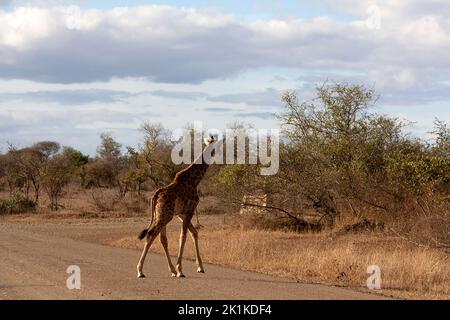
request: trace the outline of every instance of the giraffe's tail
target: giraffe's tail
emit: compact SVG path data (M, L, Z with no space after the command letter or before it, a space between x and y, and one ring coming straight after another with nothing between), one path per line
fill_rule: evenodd
M151 221L148 227L140 232L138 236L138 239L141 240L145 238L149 232L153 223L154 219L155 208L157 200L158 195L161 189L158 189L152 197L150 206L151 208Z

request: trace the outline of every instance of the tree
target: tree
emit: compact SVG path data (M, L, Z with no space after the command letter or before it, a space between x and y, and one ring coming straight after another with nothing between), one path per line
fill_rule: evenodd
M445 122L435 118L434 124L435 126L432 132L435 136L435 143L433 147L433 151L436 155L448 158L450 157L450 127Z
M118 177L123 167L123 159L121 151L122 145L112 138L111 134L104 133L100 135L101 141L97 149L98 157L93 161L87 164L85 169L86 175L86 186L93 185L99 187L119 187Z
M33 144L30 148L36 151L46 158L50 158L53 155L59 152L60 148L60 144L56 142L52 141L43 141Z
M173 143L171 142L169 133L161 124L157 123L144 122L141 127L141 129L144 135L144 143L140 150L139 160L146 163L147 176L153 183L154 187L158 187L171 181L180 168L181 167L174 164L171 159L171 151L173 147Z
M381 152L381 158L377 157L384 148L386 137L390 135L394 136L398 135L399 126L395 126L395 121L375 115L368 115L367 110L375 101L374 91L359 85L350 85L340 84L326 85L317 88L317 99L300 103L294 92L288 92L282 97L287 110L280 117L284 125L285 133L290 139L291 148L301 160L301 165L291 170L299 171L301 180L307 177L309 182L304 189L306 198L310 200L315 207L322 208L329 214L336 214L338 210L337 201L342 199L350 205L354 201L373 202L366 199L361 190L365 190L362 185L367 178L368 171L377 169L384 166ZM392 130L383 133L383 128ZM374 204L376 208L381 206Z
M43 141L33 144L32 146L20 149L15 148L14 146L10 145L7 156L9 159L8 164L10 174L9 175L9 183L11 192L17 187L24 187L26 196L28 196L31 185L34 190L34 201L38 205L41 188L41 171L49 157L59 151L60 146L57 142L47 141Z
M101 141L101 142L98 148L97 147L97 152L100 158L105 159L116 159L120 157L121 153L121 149L122 145L115 140L109 133L103 133L100 135Z
M124 193L131 191L133 196L136 191L140 195L143 183L148 179L147 172L145 168L145 164L139 154L135 149L131 147L127 147L127 153L125 157L125 163L124 168L121 173L119 177L119 181L121 185Z
M394 150L389 156L388 171L391 179L396 181L399 185L399 188L403 188L410 192L414 197L417 203L421 197L421 201L432 201L445 199L449 200L450 178L450 131L445 122L436 120L433 132L435 136L435 142L430 144L424 143L419 139L403 141L403 143L396 146ZM429 209L421 211L429 212ZM429 208L429 205L424 206Z
M73 158L69 157L70 153L66 152L52 156L46 163L46 164L42 171L42 180L43 186L50 200L50 206L51 210L56 211L58 210L60 206L59 201L63 194L64 188L71 180L73 178L76 168Z
M86 166L89 162L89 156L85 155L81 152L70 147L64 147L63 152L64 156L68 158L73 164L76 169L74 175L80 178L80 182L81 186L85 186L86 180Z
M0 153L0 189L3 188L6 181L7 173L6 169L7 163L7 159L5 154Z
M26 184L26 176L21 170L21 168L15 159L15 155L10 151L1 157L3 158L2 164L4 172L6 182L7 182L10 194L11 195L18 190L23 189Z

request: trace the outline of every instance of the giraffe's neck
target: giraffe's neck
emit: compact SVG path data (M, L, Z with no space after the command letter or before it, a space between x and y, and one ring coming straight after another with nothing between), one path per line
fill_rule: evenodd
M204 161L204 154L211 151L212 145L208 145L189 167L184 170L182 176L180 176L180 180L190 184L196 186L200 183L210 165Z
M198 164L194 163L190 165L187 169L188 174L190 178L190 179L189 183L196 186L200 183L206 172L209 166L209 165L203 162Z

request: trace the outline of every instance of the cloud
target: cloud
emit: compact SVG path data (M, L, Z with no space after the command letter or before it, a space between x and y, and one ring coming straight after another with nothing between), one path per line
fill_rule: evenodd
M216 113L214 112L220 113L234 111L230 108L213 107L209 107L202 109L207 112L212 112Z
M163 97L179 99L186 100L197 100L201 98L207 97L207 94L202 92L188 91L176 91L160 90L156 90L154 91L150 91L151 94L155 96L159 96Z
M400 11L407 7L405 1L400 1L401 5L395 5L385 1L380 6L383 16L381 29L377 30L367 28L364 14L369 2L358 4L354 1L346 1L354 5L359 16L353 21L345 22L326 17L317 17L306 19L243 20L235 16L214 11L156 5L104 10L82 10L75 7L58 7L50 8L27 6L8 11L0 11L0 73L3 78L15 78L62 83L106 81L113 77L142 77L157 82L180 83L197 83L210 79L228 77L250 69L272 66L291 68L316 69L338 68L359 72L383 72L384 68L394 67L409 69L419 78L425 73L450 68L450 62L446 57L450 45L449 18L442 14L437 15L437 9L427 9L424 15L416 17L420 12L419 8L408 15ZM442 5L442 12L450 10L450 4L438 1L431 6L437 8L436 3ZM414 5L421 8L420 2L414 1Z
M0 0L0 7L8 5L14 2L12 1L14 0Z
M55 102L64 105L79 105L88 104L94 102L98 102L111 103L116 102L131 96L128 92L94 89L85 89L83 90L69 90L47 91L41 91L18 93L0 93L0 101L17 100L33 103L46 102Z
M281 100L282 92L272 88L268 88L264 91L251 93L244 93L232 94L210 97L207 100L217 102L238 103L243 103L249 105L258 106L262 106L277 107L281 105Z
M147 109L140 108L131 112L127 108L126 103L118 108L101 106L87 108L79 107L64 108L56 104L36 103L27 105L16 103L8 103L8 107L0 104L0 150L5 150L7 141L19 146L25 146L40 140L54 140L77 148L92 155L95 154L96 144L100 133L106 131L113 131L120 135L119 139L128 145L136 146L140 139L140 133L137 129L144 119L152 119L160 117L158 113Z
M226 68L231 67L231 72L240 70L239 66L234 64L227 67L226 63L214 66L216 59L225 54L219 42L229 43L244 42L238 39L242 32L235 32L239 25L232 24L229 16L221 14L204 13L191 9L180 9L164 6L145 6L129 8L118 8L107 11L89 10L84 11L70 10L64 8L20 7L11 12L0 11L0 74L5 78L16 78L59 83L84 82L108 80L112 77L144 77L164 82L197 82L213 77L219 77L227 73Z
M237 113L233 115L237 118L250 118L269 119L274 119L275 117L274 113L266 112L251 112L247 113L241 112L242 113Z
M418 17L426 15L445 16L449 16L450 8L447 0L430 0L425 2L421 0L398 0L394 1L390 0L379 0L375 1L371 0L342 0L338 2L331 0L326 0L324 1L336 10L343 11L358 16L364 16L368 14L368 7L375 5L380 8L383 17L389 18L393 16L414 17ZM391 23L395 23L395 21L391 21Z

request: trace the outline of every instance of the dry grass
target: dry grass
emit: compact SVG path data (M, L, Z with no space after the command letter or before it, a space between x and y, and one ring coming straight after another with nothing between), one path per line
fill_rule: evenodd
M148 212L149 200L151 197L152 192L143 192L140 196L128 194L121 199L118 195L118 190L112 189L98 188L84 189L77 185L72 185L66 191L63 198L60 201L61 208L57 211L51 211L49 207L49 202L48 197L43 193L40 198L39 206L36 210L36 219L45 218L56 218L60 219L69 218L97 218L120 217L133 217L140 216ZM9 192L0 191L0 199L9 199Z
M334 238L329 234L308 234L304 235L275 231L251 230L240 230L232 227L222 228L207 227L200 232L201 252L205 262L286 277L293 277L302 281L347 286L364 290L368 276L366 272L368 266L376 264L382 269L382 289L377 293L402 298L450 299L450 265L449 254L440 250L415 247L397 239L374 235L345 235ZM143 244L132 236L112 241L108 243L115 246L142 249ZM173 231L169 233L170 248L172 253L177 252L177 240L178 232ZM194 259L193 245L186 245L186 257ZM162 246L156 241L152 249L162 254Z

